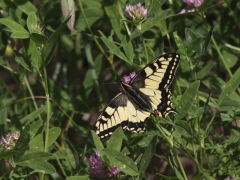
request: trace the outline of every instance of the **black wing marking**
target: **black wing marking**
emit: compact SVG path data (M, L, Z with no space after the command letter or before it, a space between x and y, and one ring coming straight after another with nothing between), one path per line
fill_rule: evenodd
M140 109L135 103L128 99L127 94L121 93L120 93L115 97L114 97L100 115L97 120L95 124L95 129L96 133L102 140L107 139L111 136L114 131L120 126L124 129L131 130L129 131L136 132L140 132L145 131L145 129L144 125L146 120L150 115L151 113L145 111Z
M156 111L154 110L159 110L157 111L161 113L157 114L162 117L167 117L165 116L171 112L177 113L177 112L172 106L172 100L171 102L172 95L170 89L158 90L143 88L138 89L143 93L149 97L149 100L152 108L152 112Z
M168 88L173 80L175 72L178 66L180 59L180 55L175 53L171 53L160 56L148 64L141 70L137 74L130 82L129 84L134 87L139 88L157 89L162 90Z

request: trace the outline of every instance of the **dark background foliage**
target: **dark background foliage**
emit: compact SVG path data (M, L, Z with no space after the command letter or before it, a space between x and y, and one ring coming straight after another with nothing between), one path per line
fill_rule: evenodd
M102 157L108 165L114 164L123 171L115 179L172 179L223 179L227 177L239 177L240 172L239 155L239 125L240 91L239 87L240 79L239 61L240 21L240 2L236 0L225 1L219 0L205 0L203 4L190 13L178 14L187 5L180 1L161 1L91 0L61 0L51 1L1 0L0 5L0 97L0 134L5 137L18 131L21 135L18 140L9 146L2 142L0 174L3 179L14 179L21 178L36 179L89 179L88 172L88 158L96 149L106 156ZM181 56L181 61L171 88L173 95L173 105L180 115L172 115L165 119L159 117L147 123L148 132L139 134L124 132L118 129L111 139L103 146L97 136L91 130L100 112L119 91L119 82L124 75L140 69L157 57L168 52L178 52ZM126 5L140 3L148 9L147 17L141 25L141 30L137 29L133 21L126 17L125 9Z

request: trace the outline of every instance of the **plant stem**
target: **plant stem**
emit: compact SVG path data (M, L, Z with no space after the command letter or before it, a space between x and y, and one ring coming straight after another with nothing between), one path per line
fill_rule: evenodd
M185 180L189 180L188 179L186 175L181 162L175 148L173 148L173 153L176 159L181 172L181 173Z
M38 107L35 100L32 90L27 79L26 75L24 75L24 81L26 85L32 99L33 103L34 106L37 111ZM40 115L38 116L40 120L42 120L41 116Z
M80 8L80 10L82 14L84 20L88 29L91 34L94 41L98 47L101 52L109 62L112 68L113 68L113 60L112 62L111 58L109 58L103 49L100 45L98 41L95 37L89 25L87 20L82 6L82 2L79 0L78 1Z
M234 76L233 75L228 66L227 63L221 53L213 36L212 35L211 39L218 54L220 58L220 59L222 62L230 77Z

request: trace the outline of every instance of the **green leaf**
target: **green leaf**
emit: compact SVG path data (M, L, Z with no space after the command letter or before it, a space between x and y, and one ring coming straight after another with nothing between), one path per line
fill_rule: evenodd
M0 132L3 132L4 130L5 125L6 127L7 121L7 108L5 107L3 107L2 103L0 103L1 107L0 112ZM2 97L1 98L2 100Z
M187 49L187 53L189 57L197 55L195 54L198 53L201 49L201 44L200 46L202 39L201 37L194 39L193 41L189 43L189 45Z
M0 152L0 159L2 160L3 159L7 161L17 153L18 152L14 150L10 150L8 151L2 152L4 151Z
M114 55L118 56L119 58L130 64L131 64L127 57L125 56L123 52L122 53L118 46L115 45L112 40L107 39L99 30L99 32L102 36L101 38L104 43Z
M57 43L57 37L49 39L48 39L47 43L44 45L43 50L43 58L45 62L45 66L47 66L50 62L54 53L55 48Z
M61 132L61 128L57 127L54 127L50 129L49 128L48 141L47 147L50 147L56 140L59 136Z
M154 18L149 19L143 23L141 27L141 31L137 30L139 29L135 29L135 30L131 35L130 37L132 41L134 39L137 37L138 37L143 33L150 29L157 24L160 20L165 19L165 18L170 11L170 9L165 9L167 10L160 10L157 12L156 13Z
M83 175L81 176L70 176L65 179L67 180L90 180L90 177L87 175Z
M38 25L36 13L32 12L30 13L29 14L27 20L27 25L29 32L34 32L34 29L37 28Z
M42 44L46 44L48 40L49 39L45 36L37 33L31 33L30 36L31 39L34 43L42 45Z
M187 28L185 28L185 33L186 41L188 45L195 39L197 38L197 36L191 29Z
M187 51L180 37L178 36L176 31L174 32L173 33L174 39L176 44L179 49L178 52L180 55L187 56Z
M120 25L121 21L122 17L121 17L120 13L116 13L122 11L122 6L118 5L120 4L120 2L114 1L104 1L104 8L109 20L110 20L112 26L111 26L114 30L115 33L120 39L121 35L120 31L121 29L121 23Z
M0 23L4 24L6 26L13 32L23 32L27 33L29 32L25 30L21 25L10 19L5 18L1 18L0 21Z
M15 50L14 52L16 61L25 69L31 72L32 72L31 65L31 63L25 59L22 55L23 54L21 54L17 51Z
M32 12L36 13L37 11L36 7L29 1L27 0L12 0L12 1L16 6L16 7L26 14L28 15L29 14Z
M214 67L216 63L215 62L211 62L209 63L199 71L197 73L197 79L202 79L207 75L208 75L210 71L213 67L213 65Z
M240 68L238 68L238 69L231 78L225 86L220 95L218 103L218 107L222 104L224 100L225 100L239 87L240 81Z
M139 174L145 171L149 165L155 152L157 140L157 137L155 136L147 147L143 155L139 165Z
M213 0L206 0L202 2L204 3L200 4L202 5L198 7L199 12L200 11L203 11L210 6L211 3L212 5Z
M137 168L137 167L133 161L128 157L121 153L117 151L115 151L111 149L104 149L103 152L103 156L106 156L109 160L111 163L111 165L114 165L126 174L133 176L137 176L139 174Z
M189 125L186 121L184 121L180 120L176 122L174 126L176 130L177 132L178 130L178 133L186 137L192 137L192 131Z
M71 151L71 158L72 156L71 160L69 155L67 156L69 160L70 164L71 162L72 167L76 168L74 170L78 171L80 170L79 161L79 156L76 150L72 144L67 140L66 139L66 143Z
M218 110L221 111L226 111L224 112L228 111L235 110L240 108L240 103L238 101L232 100L225 100L220 104L222 105L218 106Z
M121 40L123 47L125 53L129 61L130 62L132 63L133 62L133 58L134 56L132 43L129 36L128 35L126 30L122 30L121 33Z
M29 145L30 148L29 153L36 152L40 152L44 150L44 141L43 134L39 134L33 139L32 139Z
M57 37L62 30L66 25L70 19L71 17L72 16L68 16L61 24L50 37L48 40L48 43L47 44L51 43L49 42L54 42L57 38Z
M15 152L16 150L17 152L13 157L15 162L17 162L23 155L27 149L29 145L30 139L30 126L31 125L27 124L24 129L21 133L19 139L18 139L14 148Z
M214 26L213 24L211 28L208 33L208 34L205 39L202 49L202 51L201 55L204 55L206 52L207 48L209 44L213 33Z
M30 39L23 39L22 42L27 55L26 54L25 60L27 57L27 61L26 62L30 63L29 66L30 67L32 72L35 72L39 70L41 66L41 58L38 48L34 42Z
M43 162L29 166L32 170L33 169L38 172L44 172L46 174L52 174L56 173L56 171L54 167L54 165L53 167L50 163L46 162Z
M72 104L68 93L64 91L64 89L57 86L57 84L50 79L48 79L49 85L49 91L50 97L54 99L60 106L64 108L65 112L67 110L73 110L73 104Z
M91 27L95 22L102 18L103 18L104 14L104 13L103 9L97 8L92 8L90 5L90 8L85 8L83 9L89 26ZM86 28L86 24L82 15L81 13L80 16L77 21L75 27L77 29L81 29L81 30L85 28Z
M160 177L160 179L167 180L179 180L179 178L175 177L171 177L160 174L157 173L156 175Z
M33 122L30 126L30 133L31 139L36 135L37 135L38 130L39 130L42 125L43 121L41 120L40 120Z
M177 112L181 115L178 116L175 116L175 120L178 120L182 118L186 115L188 111L191 107L194 101L197 94L200 83L201 82L197 81L193 83L192 83L188 89L186 89L186 90L182 96L180 100L177 108Z
M108 145L107 143L107 148L110 149L120 152L122 145L123 136L123 132L122 127L118 127L114 132L109 140Z
M104 149L102 142L101 142L99 137L96 135L95 131L91 130L91 132L93 139L95 147L96 147L99 152L103 149Z
M32 152L34 153L29 153L21 157L16 163L18 165L23 166L27 166L31 167L31 165L38 164L46 161L50 159L53 159L53 157L51 153L43 152Z
M41 106L41 107L31 113L24 117L25 118L20 119L21 124L25 124L33 121L37 118L38 118L40 114L44 112L46 109L46 107L45 106Z
M28 39L29 37L29 33L24 31L19 31L17 32L13 32L10 37L12 38L21 39Z

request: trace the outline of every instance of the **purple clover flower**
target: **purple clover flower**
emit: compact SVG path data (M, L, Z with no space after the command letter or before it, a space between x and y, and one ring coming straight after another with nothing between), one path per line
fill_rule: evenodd
M229 176L224 179L225 180L237 180L237 178L232 178Z
M183 2L187 4L187 7L186 7L179 12L179 14L183 14L187 12L193 12L196 10L192 9L189 9L190 6L195 6L193 7L197 8L205 1L203 0L183 0Z
M89 159L89 175L93 177L104 178L111 177L116 175L120 173L122 171L113 165L112 165L110 169L102 159L98 151L95 151L95 154L91 155Z
M10 150L13 149L16 143L16 142L18 139L20 135L20 134L17 130L15 133L11 134L7 134L6 137L6 139L3 135L0 139L0 144L2 144L4 149L6 150Z
M145 15L147 14L148 10L144 8L145 7L141 5L141 3L136 4L138 5L132 5L134 6L130 5L126 6L125 10L128 16L134 20L143 20Z
M132 72L131 74L130 72L130 76L124 75L123 78L125 83L129 83L131 80L132 79L136 76L136 72Z

